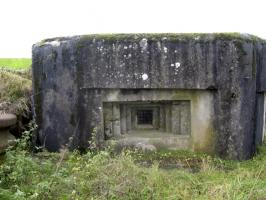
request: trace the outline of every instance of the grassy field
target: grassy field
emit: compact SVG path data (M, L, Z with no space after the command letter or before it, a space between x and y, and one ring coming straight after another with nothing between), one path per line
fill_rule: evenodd
M223 160L216 157L212 157L202 154L194 154L193 152L177 151L143 153L136 151L125 151L120 154L115 154L108 150L81 154L77 152L69 152L63 149L60 153L49 153L47 152L33 153L26 149L26 143L22 139L16 149L11 150L6 153L4 162L0 166L0 199L17 199L21 200L32 199L49 200L60 199L64 200L69 199L77 200L98 199L144 200L148 199L191 200L191 199L202 200L212 199L219 200L261 200L266 199L266 145L262 146L259 150L257 155L251 160L239 162L235 161Z
M28 69L30 67L31 63L31 59L29 58L0 58L0 68L5 68L19 70L24 69Z

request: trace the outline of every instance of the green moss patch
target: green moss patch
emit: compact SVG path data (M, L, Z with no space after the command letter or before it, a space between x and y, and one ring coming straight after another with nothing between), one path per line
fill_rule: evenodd
M88 41L96 40L113 41L138 41L144 38L153 41L153 40L158 41L162 40L175 41L198 41L227 40L225 41L231 40L246 41L257 42L261 42L265 43L266 41L256 36L250 34L246 34L236 33L232 32L234 33L141 33L119 34L95 34L76 36L79 42L80 43ZM57 41L65 41L70 39L72 38L64 37L58 37L56 38L45 39L39 43L40 46L48 42Z

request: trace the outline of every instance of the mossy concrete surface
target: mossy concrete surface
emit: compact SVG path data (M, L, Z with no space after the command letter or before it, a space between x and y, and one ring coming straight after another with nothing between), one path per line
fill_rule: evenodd
M112 33L106 34L95 34L75 36L75 37L80 39L82 41L80 42L96 40L116 41L129 40L133 41L137 41L143 38L145 38L149 40L154 40L158 41L163 40L177 41L206 40L233 40L261 42L265 42L266 41L254 35L249 34L237 33L239 32L225 33L221 32L219 33L135 33L127 34L123 33L113 34ZM57 37L55 38L45 39L35 45L43 46L42 45L48 44L51 42L57 41L61 42L66 40L73 39L73 37Z
M35 111L40 143L49 149L55 151L66 145L76 148L87 148L92 138L102 135L101 130L103 123L102 113L104 90L113 89L122 91L147 89L158 90L166 90L170 89L179 90L176 95L184 98L183 90L194 91L198 94L210 93L212 95L191 95L191 101L200 103L197 109L191 110L191 114L196 120L192 124L191 128L205 133L208 137L201 138L200 134L193 136L193 150L215 153L222 157L243 160L253 156L257 145L261 144L264 127L264 93L266 88L266 44L264 40L248 34L230 33L198 34L166 34L118 34L92 35L47 39L33 46L33 82ZM206 115L210 117L206 121Z

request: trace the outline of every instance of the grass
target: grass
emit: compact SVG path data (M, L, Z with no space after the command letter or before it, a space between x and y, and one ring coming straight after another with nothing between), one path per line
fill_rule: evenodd
M0 69L0 102L7 101L12 103L20 99L25 97L27 92L29 92L31 88L31 81L16 74L10 73L12 72L2 71Z
M31 89L31 80L30 67L31 59L7 59L0 58L0 112L9 112L13 113L20 114L26 110L29 110L29 104L30 100L29 97Z
M31 59L29 58L0 58L0 68L4 68L16 70L28 69L31 65Z
M8 151L5 156L5 161L0 167L0 199L43 199L47 200L52 199L73 199L77 200L96 199L190 199L212 199L221 200L226 199L230 200L239 199L266 199L266 144L259 149L258 153L253 159L241 162L224 160L202 154L194 154L193 152L179 151L168 151L144 153L133 151L125 151L120 154L115 154L108 150L81 154L77 152L69 152L63 149L60 153L49 153L44 151L39 153L31 153L26 147L26 143L23 139L19 142L17 147ZM166 162L175 163L177 167L169 169L160 166L160 162L168 163ZM193 168L197 168L197 170L191 170L190 163L195 160ZM150 162L148 166L143 163L147 160Z

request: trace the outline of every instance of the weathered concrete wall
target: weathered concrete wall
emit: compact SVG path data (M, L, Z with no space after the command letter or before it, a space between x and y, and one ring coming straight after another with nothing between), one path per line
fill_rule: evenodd
M50 150L57 150L68 143L70 136L74 140L70 143L74 147L86 148L93 129L98 126L98 133L102 124L102 94L105 89L144 89L181 89L192 90L196 93L211 93L213 97L203 96L196 96L201 106L197 111L191 111L198 117L195 123L204 126L205 120L201 120L201 116L205 116L208 111L203 107L208 101L212 107L212 124L215 141L202 146L201 137L194 136L200 143L193 149L206 151L207 146L214 145L215 152L221 156L236 159L246 159L251 157L255 150L255 142L260 143L262 132L263 117L255 111L262 108L263 101L257 101L259 95L266 90L266 47L265 42L253 36L236 34L123 34L121 35L97 35L79 36L68 38L56 38L43 41L33 46L33 74L34 98L36 121L39 126L39 142L44 145Z

